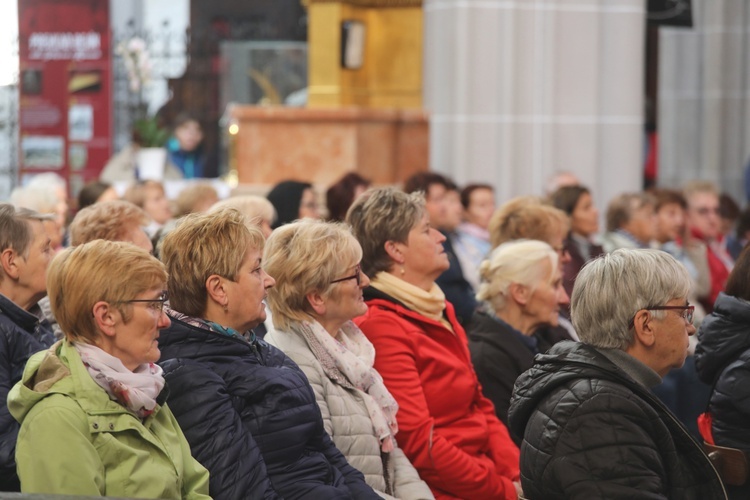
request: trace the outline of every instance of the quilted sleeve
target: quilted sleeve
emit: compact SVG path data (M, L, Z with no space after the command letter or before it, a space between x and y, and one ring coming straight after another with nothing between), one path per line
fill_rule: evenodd
M217 373L196 364L186 363L180 360L171 360L164 364L164 375L170 391L168 403L190 445L193 456L209 471L209 494L215 498L279 499L271 484L261 452L253 436L248 432L232 402L224 381Z
M562 492L566 498L580 499L599 498L630 500L634 498L645 499L666 499L667 486L661 478L668 477L661 459L657 444L650 430L655 428L652 419L658 419L657 415L648 413L630 397L614 393L601 392L586 400L577 402L578 406L564 422L556 422L562 427L551 458L539 482ZM524 446L525 462L533 460L534 450L526 448L526 442ZM526 492L528 478L522 475L522 482ZM534 423L530 421L529 428L534 429ZM574 403L561 401L558 405Z

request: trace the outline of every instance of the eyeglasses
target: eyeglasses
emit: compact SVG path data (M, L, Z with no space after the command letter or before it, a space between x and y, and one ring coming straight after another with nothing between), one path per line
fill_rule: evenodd
M168 301L168 293L165 289L158 298L154 299L136 299L120 301L114 303L147 303L150 309L160 313L163 312L165 302Z
M677 310L682 311L680 315L688 324L692 324L694 315L695 306L691 305L679 306L668 306L656 306L646 307L639 310ZM629 328L633 328L635 321L635 316L631 320L629 324Z
M707 216L705 215L713 214L720 215L720 211L719 207L699 207L695 209L695 212L702 216Z
M357 280L356 281L357 286L360 286L361 282L361 264L357 264L355 270L356 274L349 276L337 279L330 282L332 284L349 280L353 279Z

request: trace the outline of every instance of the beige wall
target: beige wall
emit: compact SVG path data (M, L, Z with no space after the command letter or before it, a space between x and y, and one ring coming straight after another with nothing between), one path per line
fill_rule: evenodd
M547 178L557 170L571 170L592 188L600 206L618 192L641 188L642 132L645 0L424 0L425 60L424 82L425 108L431 112L431 168L449 175L460 184L478 180L495 184L500 202L521 194L541 194Z

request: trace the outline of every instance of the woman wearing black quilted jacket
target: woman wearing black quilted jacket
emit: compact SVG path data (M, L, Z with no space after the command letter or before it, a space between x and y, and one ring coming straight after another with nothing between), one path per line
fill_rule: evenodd
M728 280L724 293L720 293L715 303L713 312L705 318L698 333L699 342L695 355L696 369L702 381L713 386L708 411L713 421L711 429L715 445L740 449L750 456L750 278L750 253L747 248L741 254ZM750 479L742 486L726 486L731 499L750 499Z
M379 498L365 482L363 475L349 464L326 433L316 398L303 372L281 351L256 338L250 330L265 319L265 291L276 283L260 266L264 240L261 230L233 209L224 209L214 213L188 216L164 240L161 254L169 272L170 316L171 326L160 334L161 363L170 392L168 401L191 447L192 455L210 471L209 494L216 499L360 499Z

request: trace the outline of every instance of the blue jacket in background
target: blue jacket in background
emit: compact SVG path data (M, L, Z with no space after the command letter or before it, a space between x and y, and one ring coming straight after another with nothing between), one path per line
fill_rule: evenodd
M21 379L27 360L35 353L51 346L54 342L54 336L47 322L24 310L4 296L0 295L0 397L2 401L0 408L0 491L20 491L20 483L16 472L15 451L20 424L10 415L6 402L9 391Z
M441 231L447 239L442 243L449 260L450 267L437 278L436 282L445 295L446 300L454 306L456 316L460 324L465 327L471 319L478 305L475 296L475 292L472 286L465 278L460 264L452 245L452 234Z

